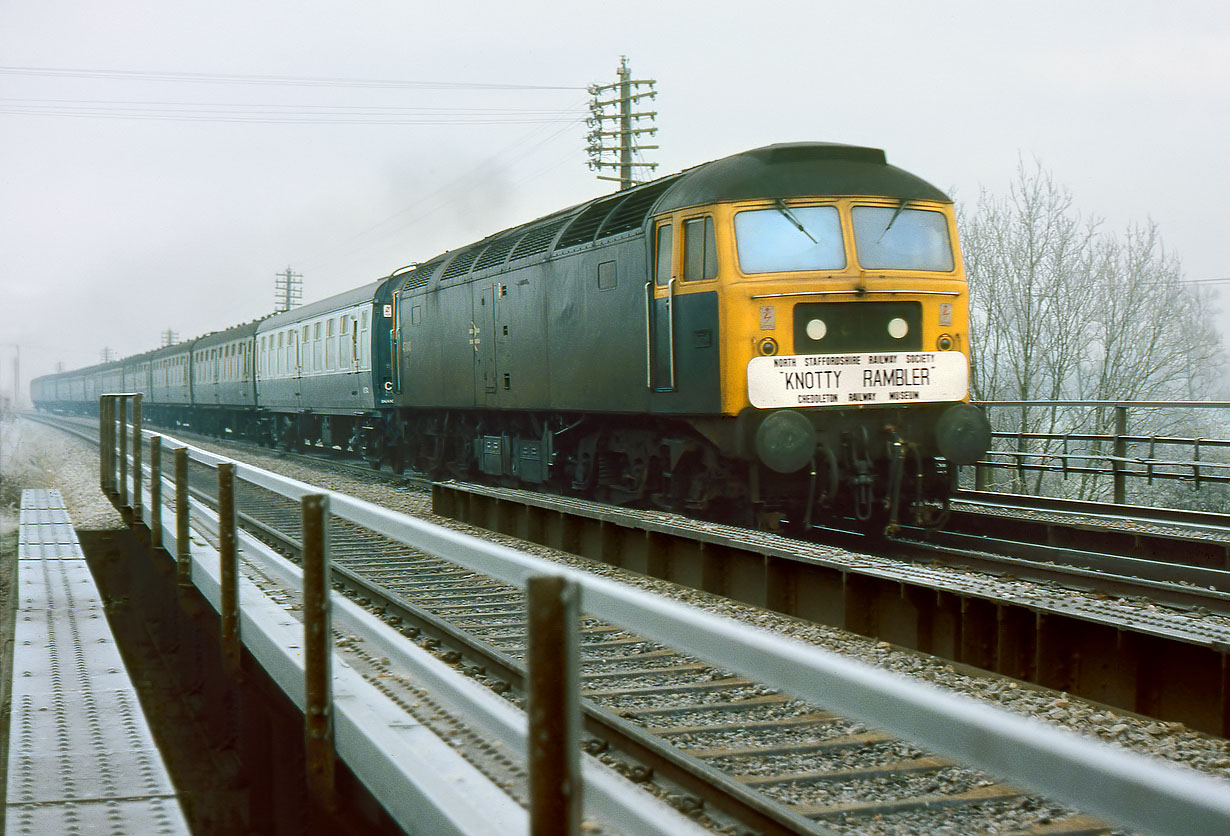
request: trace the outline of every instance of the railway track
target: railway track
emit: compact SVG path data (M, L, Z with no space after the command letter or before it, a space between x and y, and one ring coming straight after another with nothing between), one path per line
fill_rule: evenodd
M1054 539L1007 517L1016 539L977 533L919 532L917 540L885 540L828 531L828 543L803 542L662 513L615 508L575 499L520 491L446 483L434 485L432 507L437 514L749 604L839 628L1144 715L1222 735L1230 734L1230 695L1206 685L1221 678L1230 637L1225 571L1203 567L1174 567L1174 562L1048 546L1022 539ZM1173 552L1182 529L1147 523L1164 531L1117 538L1140 544L1145 536L1160 536ZM369 481L389 476L328 460L327 470L345 469ZM1180 572L1194 573L1198 580L1171 577Z
M899 559L962 566L1028 580L1063 583L1073 588L1095 589L1114 594L1149 597L1165 604L1230 614L1230 516L1134 507L1129 515L1113 514L1095 504L962 491L947 527L941 531L902 526L899 535L888 539L839 528L819 528L803 542L818 542L852 550L888 554ZM419 474L398 474L354 463L342 451L316 447L276 453L288 460L318 464L365 479L378 478L427 490L435 483ZM268 455L269 449L250 442L183 433L183 437ZM70 419L83 438L96 442L96 428L88 419ZM65 427L64 420L35 414L28 417ZM533 492L510 490L504 496L534 496ZM457 484L459 490L483 487Z
M1095 820L935 756L899 740L613 626L587 617L582 623L581 647L586 749L637 782L650 784L677 807L723 833L883 833L952 831L1033 834L1104 833L1109 829ZM336 519L331 534L334 577L346 592L401 627L402 632L516 702L523 700L526 672L524 662L527 624L522 592ZM298 504L242 482L235 487L243 524L293 558L301 536ZM211 469L193 462L188 469L193 494L212 505L216 479Z
M731 833L810 832L926 832L957 823L958 832L1075 833L1106 832L1101 824L837 717L613 627L587 620L583 642L588 748L633 779L652 783L679 808ZM525 624L520 592L447 565L365 532L335 537L337 572L350 594L401 626L404 632L513 700L521 699ZM297 546L298 507L282 500L286 507L248 514L254 527L291 554ZM213 492L212 470L191 468L202 498ZM244 497L241 508L258 498ZM355 469L370 478L374 471Z
M654 643L626 630L586 617L581 626L581 673L586 749L634 781L650 784L679 809L722 832L812 834L930 832L957 825L962 831L1064 834L1108 832L1099 822L931 755L901 741ZM405 634L518 703L524 699L527 620L521 591L336 519L331 532L334 577L347 593L399 625ZM298 505L247 484L236 487L237 502L261 536L294 558L300 537ZM210 499L212 471L202 466L189 467L193 490L202 500Z

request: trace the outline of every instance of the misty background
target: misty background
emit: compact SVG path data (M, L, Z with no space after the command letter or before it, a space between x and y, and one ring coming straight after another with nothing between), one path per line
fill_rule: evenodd
M13 392L14 358L20 352L21 401L33 376L98 363L104 347L119 357L155 348L168 328L184 340L273 311L275 273L291 268L302 275L306 302L372 281L399 267L614 189L586 167L587 84L613 84L623 54L635 78L657 80L655 151L645 152L659 176L748 148L791 140L837 141L885 148L889 161L934 183L971 211L984 194L1007 194L1022 164L1041 167L1070 194L1075 209L1117 235L1133 224L1153 226L1182 280L1230 279L1222 244L1230 176L1223 148L1230 108L1230 7L1210 2L859 3L793 2L586 5L540 2L455 4L286 2L193 4L129 0L23 3L4 1L0 12L0 395ZM1205 301L1223 338L1230 333L1224 284L1211 283Z

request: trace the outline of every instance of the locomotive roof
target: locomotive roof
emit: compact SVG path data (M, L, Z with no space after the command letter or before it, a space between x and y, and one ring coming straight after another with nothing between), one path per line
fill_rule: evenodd
M518 261L541 260L569 248L587 245L641 228L648 218L660 213L723 201L809 197L857 196L952 202L943 192L920 178L887 163L883 150L835 143L802 142L770 145L716 160L625 190L603 196L489 236L477 242L440 254L392 278L404 292L424 287L438 274L439 281L462 280L481 273L495 273ZM282 320L276 318L268 323L281 325Z
M887 163L884 152L880 149L831 143L803 142L769 145L700 165L686 171L663 195L654 207L656 213L718 201L816 196L884 196L905 200L918 199L952 202L943 192L920 178Z

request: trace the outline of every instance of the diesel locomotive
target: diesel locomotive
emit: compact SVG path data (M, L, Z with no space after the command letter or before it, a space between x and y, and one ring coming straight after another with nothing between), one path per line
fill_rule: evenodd
M950 200L934 186L891 165L879 149L823 143L792 143L753 149L576 206L412 265L365 287L249 325L231 349L234 403L197 403L196 352L186 349L187 404L168 410L181 423L204 423L286 445L316 443L353 449L370 460L441 477L483 477L498 482L750 523L807 525L834 515L893 527L901 520L933 525L940 517L959 465L978 461L990 443L989 426L982 412L968 403L969 299ZM31 386L36 405L54 407L62 389L75 395L100 385L40 379ZM160 400L149 355L132 372L149 375L149 398Z

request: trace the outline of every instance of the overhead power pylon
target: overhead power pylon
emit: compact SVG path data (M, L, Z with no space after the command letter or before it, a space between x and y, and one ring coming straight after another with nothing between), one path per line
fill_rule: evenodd
M590 158L588 165L593 170L599 171L598 179L618 182L622 191L640 182L635 175L636 168L651 171L657 168L657 163L634 162L634 155L642 151L659 149L658 145L640 145L641 137L655 135L658 129L651 124L657 115L657 111L637 111L639 101L656 98L655 79L632 79L626 56L622 56L618 73L619 81L610 85L590 85L587 89L591 96L587 152ZM603 175L601 170L618 169L618 176Z

